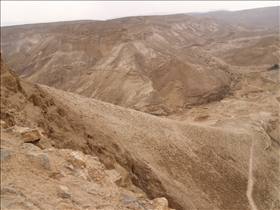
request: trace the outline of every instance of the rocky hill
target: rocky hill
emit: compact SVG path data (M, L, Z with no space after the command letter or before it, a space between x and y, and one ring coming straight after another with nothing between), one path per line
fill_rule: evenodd
M229 63L233 65L244 66L261 66L265 63L273 65L274 64L278 64L279 62L280 52L279 53L280 41L279 36L267 36L259 38L256 41L249 45L243 48L239 48L231 49L227 50L222 53L217 53L217 56L224 59L227 63Z
M210 19L198 19L184 15L170 15L166 16L137 17L125 18L106 21L88 21L27 25L23 26L3 27L1 45L4 59L23 79L36 83L43 84L107 102L155 114L162 115L181 109L188 105L201 104L211 101L221 99L225 94L229 86L229 75L223 71L207 64L189 51L189 47L196 45L203 45L213 39L228 36L233 31L238 30L220 21L214 21Z
M265 28L279 28L279 6L275 6L277 7L272 7L260 8L252 9L237 11L216 11L204 13L188 13L186 14L192 16L197 17L212 17L223 20L227 22L234 23L240 23L249 26Z
M222 68L219 61L209 62L209 59L204 59L203 54L208 50L218 49L216 56L223 58L227 55L226 60L236 60L236 53L246 50L252 42L265 36L278 34L278 29L269 30L263 29L254 30L245 26L228 23L212 18L196 18L182 14L178 15L135 17L130 17L104 21L79 21L39 24L3 27L1 33L1 47L3 54L3 59L23 78L28 81L53 87L103 101L157 115L166 115L183 110L188 106L203 104L222 99L227 93L230 87L231 75ZM246 64L269 65L280 57L277 53L279 46L271 49L268 53L277 54L273 59L257 59L266 53L266 49L253 49L257 62L250 62ZM239 58L243 58L242 65L251 56L240 53ZM230 52L223 50L234 50L234 55Z

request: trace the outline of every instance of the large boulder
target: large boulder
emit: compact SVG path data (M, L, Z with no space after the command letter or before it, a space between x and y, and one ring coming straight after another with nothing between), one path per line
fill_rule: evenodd
M39 140L43 137L42 136L41 132L37 129L31 129L29 130L23 131L22 130L21 135L25 143L28 143L33 142L37 140Z
M1 128L6 129L10 127L6 122L1 120L0 124L1 126Z
M44 149L52 148L52 146L49 140L48 138L47 140L47 138L43 136L39 141L34 144L39 147L39 148L43 150Z
M69 155L69 160L74 166L81 167L86 165L86 160L85 156L82 152L78 151L72 151Z

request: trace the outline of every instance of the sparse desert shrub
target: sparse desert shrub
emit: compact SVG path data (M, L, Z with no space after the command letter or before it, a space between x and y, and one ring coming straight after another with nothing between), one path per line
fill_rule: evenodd
M279 69L279 64L275 64L268 69L268 70L272 70Z

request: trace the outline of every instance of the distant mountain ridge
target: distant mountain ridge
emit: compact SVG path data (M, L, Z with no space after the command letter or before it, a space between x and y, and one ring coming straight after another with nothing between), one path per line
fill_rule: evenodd
M250 44L255 45L254 41L265 35L278 34L278 29L267 30L241 24L234 24L215 18L208 17L202 18L181 14L175 15L128 17L104 21L85 20L3 27L1 29L1 48L4 60L23 78L31 82L42 84L125 107L157 115L168 115L175 112L179 112L190 106L208 103L212 101L221 100L229 91L231 76L220 64L215 58L210 57L214 55L219 56L224 54L225 50L233 50L246 47ZM273 42L268 42L266 46L261 46L256 56L250 51L246 58L250 58L251 54L256 58L259 65L272 65L278 62L273 60L278 58L277 49ZM233 61L237 65L246 61L239 56ZM227 61L231 61L232 53L227 51ZM265 60L259 58L268 51L269 50Z
M279 27L279 6L274 6L276 7L268 7L262 8L252 9L237 11L217 11L202 13L185 13L188 15L195 17L212 17L226 21L232 23L240 23L253 26L260 27L266 27L268 28Z
M1 22L1 27L5 27L9 26L20 25L29 24L31 23L23 22Z
M30 81L43 84L122 106L159 115L165 114L192 104L201 104L222 98L229 86L229 76L224 72L218 69L213 69L198 57L189 52L188 47L197 44L203 45L208 39L227 36L237 29L222 21L213 21L209 19L199 19L182 14L176 15L137 17L128 17L105 21L77 21L3 27L1 44L4 60L22 77Z

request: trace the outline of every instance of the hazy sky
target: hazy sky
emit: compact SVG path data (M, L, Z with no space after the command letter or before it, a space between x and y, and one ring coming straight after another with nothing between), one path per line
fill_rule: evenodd
M228 10L233 11L254 8L274 6L279 6L280 1L5 1L1 0L1 26L25 23L31 23L50 22L87 19L100 20L112 19L120 17L141 15L162 14L184 13L191 12L203 12L217 10Z

